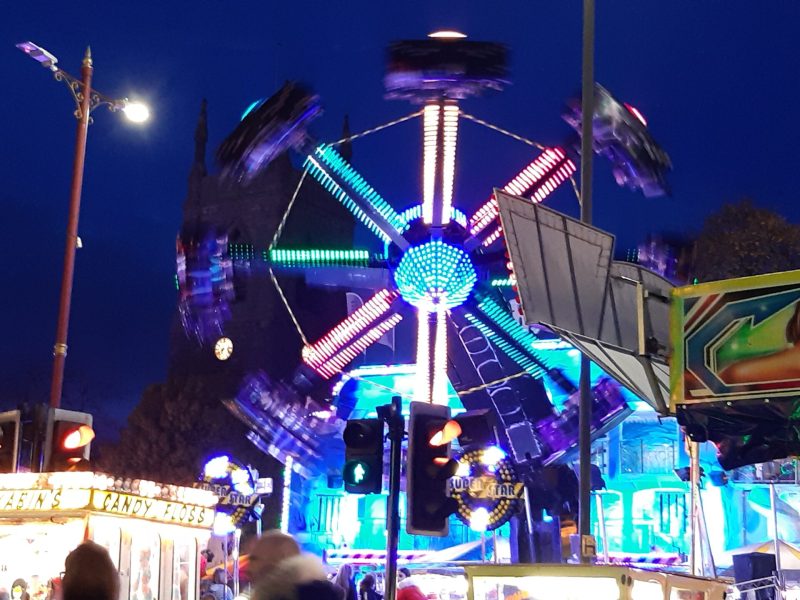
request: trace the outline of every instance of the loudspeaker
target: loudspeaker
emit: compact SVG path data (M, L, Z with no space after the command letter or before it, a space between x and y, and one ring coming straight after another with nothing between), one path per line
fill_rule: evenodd
M776 562L775 555L766 553L756 552L752 553L733 555L734 578L736 583L739 583L773 576L776 569ZM755 598L758 600L773 600L775 597L775 587L771 587L755 591Z

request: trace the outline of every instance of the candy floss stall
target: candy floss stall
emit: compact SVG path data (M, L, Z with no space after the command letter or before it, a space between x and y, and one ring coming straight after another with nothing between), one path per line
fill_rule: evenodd
M49 581L60 577L67 554L84 540L89 539L105 547L120 574L120 600L197 600L199 596L200 552L208 542L218 496L209 491L140 480L121 479L93 472L65 472L61 473L17 473L0 475L0 591L11 593L13 588L22 588L34 600L46 598Z

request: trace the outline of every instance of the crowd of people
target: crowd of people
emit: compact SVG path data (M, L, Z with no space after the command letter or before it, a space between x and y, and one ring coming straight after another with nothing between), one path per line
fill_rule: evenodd
M347 564L342 564L333 577L329 578L321 561L315 556L303 553L299 545L290 535L277 531L270 531L257 538L250 549L247 573L251 587L250 600L384 600L377 588L374 574L366 573L356 586L353 568ZM90 540L80 545L67 556L58 600L119 600L119 575L106 549ZM426 600L408 569L401 568L398 574L397 600ZM205 589L209 600L233 600L231 590L226 586L223 568L214 573L213 582Z

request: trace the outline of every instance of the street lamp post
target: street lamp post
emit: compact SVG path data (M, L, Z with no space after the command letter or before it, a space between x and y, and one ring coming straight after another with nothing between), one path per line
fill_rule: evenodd
M595 8L594 0L583 0L582 82L582 116L580 194L581 203L580 210L581 222L592 224L592 184L594 89L594 62ZM592 561L585 550L585 544L591 540L591 436L592 402L590 372L590 358L582 352L580 365L579 400L579 508L580 562L585 563Z
M93 68L90 47L86 49L81 68L81 79L78 79L56 66L58 60L51 53L31 42L17 43L18 48L39 62L54 73L55 79L66 84L72 95L76 105L75 115L78 121L76 135L63 268L56 336L53 353L54 357L50 397L50 406L56 408L60 406L63 384L65 363L67 352L67 339L74 274L75 257L79 242L78 227L88 128L92 121L91 112L99 106L106 105L112 111L123 110L130 120L140 123L149 117L149 110L141 104L130 102L126 99L112 99L101 94L91 88Z

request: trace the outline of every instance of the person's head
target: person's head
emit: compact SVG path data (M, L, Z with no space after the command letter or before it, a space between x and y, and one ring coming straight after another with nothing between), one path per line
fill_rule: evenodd
M25 595L27 588L27 582L23 579L18 578L12 583L11 590L11 596L12 600L17 600L21 599Z
M107 551L101 546L93 542L87 541L80 545L68 555L65 561L65 569L62 584L62 600L117 600L119 593L119 575Z
M795 306L795 310L787 324L785 333L787 342L793 344L800 342L800 302L797 302Z
M213 574L213 579L214 583L221 584L225 583L225 571L221 568L217 568Z
M350 565L345 563L340 566L333 579L334 584L345 590L349 589L353 575L352 567Z
M294 556L300 555L300 548L296 541L290 536L277 530L272 530L264 533L253 545L249 554L248 573L251 583L256 584L270 574L281 561Z
M398 581L401 581L411 576L411 574L409 569L405 567L401 567L398 571Z
M361 580L359 586L361 590L373 589L375 585L375 577L371 574L366 574Z

